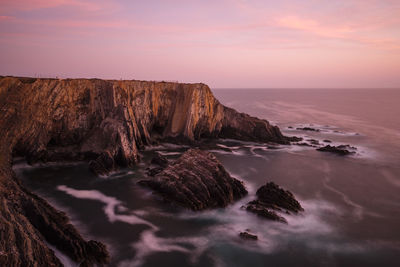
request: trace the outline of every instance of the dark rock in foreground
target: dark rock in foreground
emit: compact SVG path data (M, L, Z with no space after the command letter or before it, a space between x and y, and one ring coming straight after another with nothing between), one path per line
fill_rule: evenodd
M108 263L110 257L104 244L91 240L86 242L74 227L73 227L65 213L57 211L52 207L43 199L29 192L23 188L16 178L14 173L9 172L12 178L9 182L5 180L5 173L0 168L0 196L5 194L5 187L9 194L6 201L2 200L2 205L0 209L0 266L62 266L62 264L55 254L52 249L48 248L47 242L52 244L74 261L80 263L80 266L103 266Z
M344 156L352 154L356 153L353 151L347 150L350 149L355 149L355 148L348 146L342 145L338 146L334 146L328 145L317 149L318 151L325 152L329 152Z
M281 188L273 182L269 182L257 190L256 194L258 198L248 203L246 207L246 210L254 213L262 217L276 221L284 222L287 223L286 219L278 215L275 211L290 213L290 212L297 213L300 211L304 211L299 202L295 198L291 192L287 190Z
M258 240L258 236L256 235L251 234L246 231L244 232L240 232L239 236L243 239L250 240Z
M150 188L159 194L166 200L179 204L181 206L194 210L202 210L210 208L224 207L247 194L242 182L230 176L213 154L197 149L190 149L183 154L180 158L173 162L165 169L152 179L138 181L139 184Z

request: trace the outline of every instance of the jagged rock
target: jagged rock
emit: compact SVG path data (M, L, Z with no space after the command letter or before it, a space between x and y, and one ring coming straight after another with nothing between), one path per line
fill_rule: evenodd
M309 131L320 132L320 130L318 129L313 128L309 127L300 127L295 129L298 129L296 130Z
M251 240L258 240L258 236L256 235L251 234L246 231L244 232L240 232L239 235L242 239Z
M258 200L264 204L269 206L274 209L279 210L283 209L287 211L296 213L304 210L291 192L283 189L277 185L273 182L269 182L259 188L256 193Z
M28 192L18 181L11 169L13 155L23 156L29 163L72 160L81 160L90 161L89 167L96 173L106 175L117 168L134 166L139 160L139 149L156 141L171 140L178 142L194 142L204 137L215 138L219 137L261 142L271 142L286 144L296 139L283 136L278 127L270 125L268 121L255 118L223 106L214 97L209 87L203 84L185 84L162 82L126 81L90 79L46 79L7 77L0 77L0 135L2 139L0 145L0 236L0 266L60 266L60 262L46 244L45 240L75 260L86 264L94 258L98 263L106 262L102 247L87 243L67 221L66 215L60 216L58 212L37 196ZM231 200L230 194L234 192L233 200L243 193L236 182L224 197L225 201ZM37 206L42 208L29 211L28 206ZM208 204L226 204L223 200L218 199L217 203ZM92 253L96 246L100 251ZM217 186L216 191L223 189Z
M85 241L77 231L70 223L66 215L62 212L57 211L41 198L31 193L24 189L13 173L11 169L0 169L0 198L1 202L0 217L0 251L2 252L0 256L0 266L63 266L52 250L47 247L46 242L53 244L56 248L63 252L73 260L78 263L83 263L87 266L97 265L102 266L108 263L110 258L106 247L101 243L94 241Z
M246 210L250 212L254 213L259 216L264 218L268 219L285 223L287 223L286 219L281 216L278 215L275 211L271 210L263 204L263 203L256 200L249 202L246 207Z
M161 172L166 168L162 167L155 167L153 168L147 168L146 170L146 174L149 176L154 176Z
M281 188L273 182L269 182L262 186L257 190L256 194L258 198L252 201L247 204L246 209L247 210L265 218L273 220L287 223L286 219L278 215L275 211L290 213L290 212L297 213L300 211L304 211L299 202L294 198L293 194L289 191Z
M328 145L317 149L318 151L325 152L329 152L337 154L343 156L352 154L356 153L354 151L350 151L346 148L349 148L349 146L343 146L345 145L337 146L332 146Z
M171 201L189 209L196 210L202 210L210 208L224 207L234 201L239 199L247 194L242 182L230 176L214 155L208 152L197 149L190 149L183 154L180 158L173 162L165 169L153 178L148 180L142 180L137 183L150 188L160 195L166 200Z
M326 139L322 141L326 143L331 143L333 141Z

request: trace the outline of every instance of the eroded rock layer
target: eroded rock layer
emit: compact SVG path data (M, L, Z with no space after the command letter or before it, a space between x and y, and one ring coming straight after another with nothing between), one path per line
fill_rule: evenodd
M188 149L183 155L154 177L150 179L139 181L139 184L149 187L159 194L166 200L179 204L181 206L194 210L202 210L210 208L224 207L246 195L247 191L241 181L231 177L214 155L208 152L197 149Z
M0 77L0 208L0 266L33 266L38 265L57 266L61 264L45 243L49 242L78 262L95 262L102 263L107 261L107 254L103 245L95 242L86 242L68 222L67 217L54 209L42 199L24 189L11 169L13 155L23 155L29 163L44 161L88 160L92 170L99 174L105 174L121 166L133 166L138 160L138 149L157 140L171 139L181 142L193 142L203 137L218 137L263 142L288 143L289 139L283 136L277 127L270 125L267 121L252 117L221 105L213 96L210 89L205 84L185 84L161 82L123 81L90 79L47 79Z

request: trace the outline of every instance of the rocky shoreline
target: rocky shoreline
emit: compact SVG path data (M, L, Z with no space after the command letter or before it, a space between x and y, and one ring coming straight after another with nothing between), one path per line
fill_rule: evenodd
M278 127L270 125L268 121L256 118L221 105L205 84L185 84L165 82L126 81L90 79L45 79L10 77L0 77L0 135L2 139L0 146L0 199L2 206L0 213L0 266L32 266L36 265L61 266L62 264L47 244L48 242L82 266L103 265L108 263L110 257L104 244L94 241L86 241L69 222L68 218L65 214L54 209L46 201L27 190L21 183L12 170L12 161L14 156L23 156L29 164L37 162L87 161L92 171L99 175L105 175L121 167L132 167L140 160L139 151L148 145L169 140L179 143L194 144L203 138L228 138L254 142L287 144L300 139L283 136ZM224 199L205 205L193 205L198 209L225 205L246 193L238 181L230 180L217 162L212 166L218 169L231 186ZM155 175L166 175L164 170Z

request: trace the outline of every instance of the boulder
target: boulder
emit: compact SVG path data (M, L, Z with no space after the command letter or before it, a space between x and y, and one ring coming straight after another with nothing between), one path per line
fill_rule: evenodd
M246 210L254 213L262 217L272 220L287 223L286 219L276 213L276 211L283 212L288 214L293 213L297 213L304 210L300 204L295 198L291 192L287 190L281 188L273 182L268 182L257 190L256 194L258 198L250 202L246 206Z
M190 149L153 178L146 180L142 180L138 182L140 185L148 187L168 201L172 202L189 209L197 211L211 208L224 207L246 195L247 191L241 181L231 177L214 155L208 152L197 149Z
M352 154L356 153L353 151L348 150L351 149L355 149L349 146L339 145L341 146L334 146L328 145L317 149L317 151L325 152L329 152L334 153L338 155L344 156Z
M256 235L251 234L246 231L244 232L240 232L239 235L242 239L251 240L258 240L258 236Z
M307 127L300 127L295 129L298 129L296 130L309 131L320 132L320 130L315 128Z

